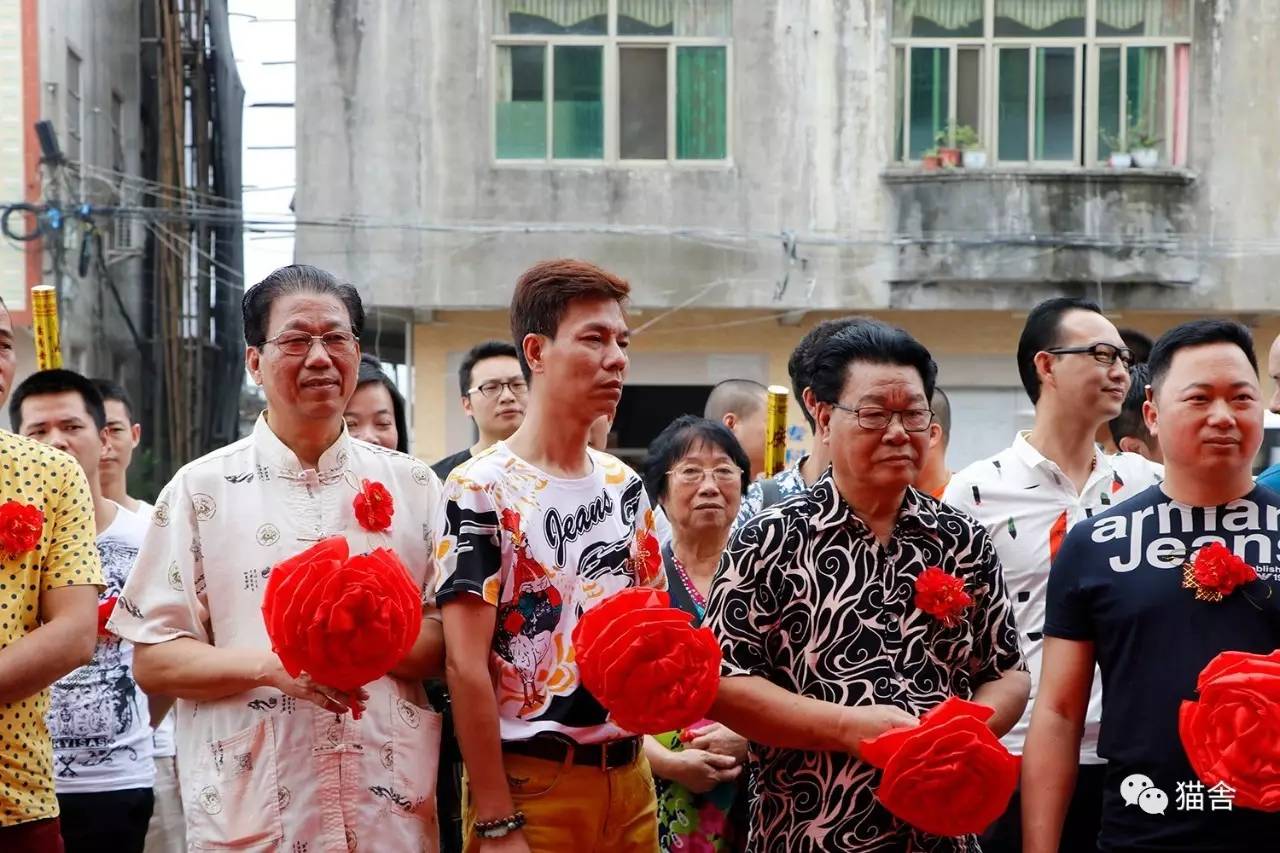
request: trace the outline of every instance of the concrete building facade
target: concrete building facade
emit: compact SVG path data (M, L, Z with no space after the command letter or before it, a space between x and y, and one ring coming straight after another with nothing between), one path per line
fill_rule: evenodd
M83 200L96 205L138 204L125 188L121 176L139 174L140 41L138 7L132 0L110 0L89 4L65 0L25 0L0 5L0 200L7 204L55 201L69 207ZM23 243L8 240L0 248L0 295L10 309L18 339L18 378L36 369L30 322L29 288L40 283L58 286L64 365L94 376L108 376L138 388L141 357L121 312L121 304L137 319L141 311L141 235L134 220L95 217L85 275L80 273L80 252L90 230L88 223L67 219L60 241L49 236ZM33 124L42 118L52 122L66 165L55 167L43 163ZM33 224L24 216L14 214L9 224L16 233L28 233ZM120 300L104 284L104 275L111 275Z
M41 117L52 121L69 164L59 187L46 177L43 188L46 197L86 201L93 205L137 207L142 201L136 179L141 173L140 103L142 91L140 14L137 0L110 0L86 4L75 0L39 0L37 25L40 41ZM82 223L69 223L64 241L65 258L56 263L47 252L43 283L58 285L65 366L91 375L109 377L141 390L142 354L129 332L121 307L138 327L143 310L143 227L134 218L97 216L92 240L101 244L101 265L92 244L87 268L80 265L81 248L89 233Z
M497 0L471 3L318 0L297 5L298 258L344 275L398 322L410 318L415 452L433 459L470 441L452 372L472 342L507 335L504 310L519 272L538 259L568 255L589 258L629 278L634 289L633 367L615 435L623 450L636 450L715 381L734 376L784 383L786 358L803 333L818 320L853 312L883 316L915 332L934 351L955 407L954 466L1000 448L1030 416L1012 358L1025 310L1044 297L1063 293L1095 297L1121 324L1154 333L1189 317L1221 312L1253 325L1264 350L1274 335L1280 292L1270 282L1280 224L1272 199L1280 183L1280 104L1261 69L1280 40L1280 7L1207 0ZM981 167L928 169L927 156L960 140L986 155ZM796 451L806 438L793 405ZM1118 168L1132 150L1144 168Z

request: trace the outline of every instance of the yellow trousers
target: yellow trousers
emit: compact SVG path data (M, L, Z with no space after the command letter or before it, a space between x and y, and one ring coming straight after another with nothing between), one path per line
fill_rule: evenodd
M656 799L650 766L643 754L632 764L605 771L597 767L569 764L520 755L504 754L504 767L516 808L527 816L523 833L533 853L592 853L654 853L658 852ZM466 853L479 852L479 838L473 833L476 816L467 785L463 797L463 838Z

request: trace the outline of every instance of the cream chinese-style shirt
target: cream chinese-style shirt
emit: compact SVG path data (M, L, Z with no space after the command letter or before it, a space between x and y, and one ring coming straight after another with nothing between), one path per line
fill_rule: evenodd
M269 428L264 414L250 436L184 466L160 495L138 560L111 619L111 629L135 643L154 644L185 636L219 647L270 648L260 607L271 567L328 536L344 534L354 554L385 546L395 551L424 592L435 583L433 521L440 503L441 484L428 466L411 457L350 438L346 430L322 456L317 470L306 469ZM360 721L265 687L214 701L177 700L178 765L189 841L192 848L298 852L436 850L437 842L435 800L440 718L428 710L423 685L388 676L366 686L371 698ZM368 533L357 522L352 504L363 478L383 484L393 496L394 513L389 531Z

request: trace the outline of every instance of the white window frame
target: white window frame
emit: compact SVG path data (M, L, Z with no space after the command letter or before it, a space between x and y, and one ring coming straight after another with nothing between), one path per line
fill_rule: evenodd
M1120 52L1120 137L1126 140L1129 128L1127 85L1128 63L1128 48L1163 48L1165 53L1165 114L1161 138L1171 159L1176 131L1175 123L1176 73L1176 54L1179 46L1192 44L1189 39L1147 38L1118 39L1113 37L1098 38L1090 51L1088 75L1094 82L1091 93L1093 100L1090 112L1094 118L1093 132L1086 138L1086 155L1088 163L1100 163L1097 151L1099 119L1098 108L1100 97L1100 56L1103 49L1118 48Z
M898 85L902 88L900 127L895 103L889 141L893 163L908 165L920 163L910 158L911 53L913 48L949 48L948 115L954 117L957 97L957 52L963 48L981 48L979 91L980 126L975 128L988 155L988 162L996 167L1060 169L1065 168L1090 168L1099 165L1098 154L1099 57L1101 48L1121 48L1122 68L1127 64L1127 47L1163 47L1166 51L1166 103L1163 138L1170 158L1175 136L1176 54L1178 46L1194 44L1194 30L1190 36L1097 36L1097 0L1085 0L1085 35L1068 37L994 36L995 0L983 0L983 36L946 37L892 37L890 41L891 61L891 93L896 101ZM1035 160L1035 86L1036 48L1044 47L1075 47L1073 154L1072 160ZM1003 48L1028 49L1029 72L1028 113L1028 160L1000 160L998 151L999 133L999 51ZM1121 81L1121 134L1128 132L1123 71ZM897 60L896 50L903 50L901 64ZM1189 103L1187 125L1191 120Z
M496 34L491 35L489 75L490 158L494 164L503 167L621 166L632 168L724 169L733 165L734 86L732 37L643 36L617 34L618 0L607 0L607 35ZM553 156L554 48L565 45L602 47L603 154L600 159L558 158ZM725 51L726 84L725 135L725 157L718 159L680 158L676 156L677 49L681 47L722 47ZM497 102L492 83L497 79L499 52L503 47L539 45L544 47L544 90L547 107L545 158L499 158L497 154ZM667 158L623 159L620 155L620 49L637 47L666 48L667 58Z
M1079 39L1000 39L995 41L993 56L989 68L991 77L999 77L999 53L1003 50L1028 50L1027 148L1029 157L1025 160L1001 160L998 149L999 138L998 79L992 80L986 93L993 107L983 120L990 128L992 142L987 149L992 163L1008 166L1059 168L1079 165L1081 156L1080 145L1083 107L1081 74L1084 46ZM1072 48L1074 52L1073 66L1075 70L1073 88L1072 156L1068 159L1039 159L1034 156L1038 140L1036 134L1037 51L1041 48Z

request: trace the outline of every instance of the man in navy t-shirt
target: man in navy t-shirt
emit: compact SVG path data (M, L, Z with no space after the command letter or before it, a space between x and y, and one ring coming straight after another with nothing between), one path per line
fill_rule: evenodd
M1229 650L1268 653L1280 647L1280 495L1254 485L1249 468L1261 442L1263 411L1251 336L1233 320L1197 320L1171 329L1157 342L1151 356L1151 395L1143 414L1165 455L1165 481L1071 529L1052 567L1049 582L1042 681L1024 753L1023 810L1025 853L1057 852L1095 660L1103 677L1103 706L1099 754L1109 760L1099 851L1255 852L1280 838L1280 817L1231 806L1229 793L1200 783L1188 762L1177 731L1180 702L1194 698L1197 675L1219 653ZM1183 568L1196 549L1219 541L1255 568L1258 578L1216 602L1197 600L1196 590L1183 586Z

